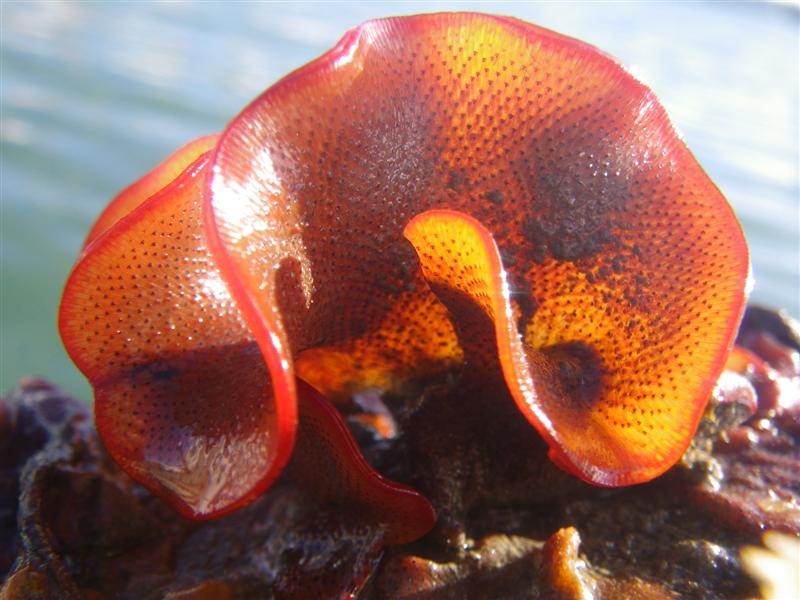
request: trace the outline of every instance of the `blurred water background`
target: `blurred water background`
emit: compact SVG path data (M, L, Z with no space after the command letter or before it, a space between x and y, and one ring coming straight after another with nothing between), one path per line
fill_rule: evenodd
M557 3L441 2L411 3L278 3L18 2L1 1L0 122L2 140L0 318L0 390L8 390L23 375L43 375L88 400L90 388L65 355L55 325L60 291L91 222L113 195L190 138L219 130L250 100L278 78L330 48L348 28L372 17L444 10L471 10L515 16L590 42L612 54L654 89L697 158L735 207L750 243L756 283L752 299L800 315L800 247L798 119L799 25L797 4L726 2Z

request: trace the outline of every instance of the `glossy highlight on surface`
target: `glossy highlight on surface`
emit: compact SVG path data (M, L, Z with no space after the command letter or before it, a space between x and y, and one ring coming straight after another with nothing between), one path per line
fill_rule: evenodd
M186 147L171 161L187 168L150 197L112 203L131 211L99 227L66 285L59 323L68 352L95 387L98 428L113 457L130 473L193 518L215 517L248 503L272 483L292 456L298 420L298 376L327 398L342 403L361 389L401 393L412 383L453 370L507 386L521 412L549 443L551 458L564 469L596 485L625 485L650 480L672 466L686 448L730 349L743 310L748 269L747 247L730 207L677 136L653 94L606 55L586 44L513 19L473 14L439 14L371 21L349 32L333 50L267 89L220 134ZM409 492L395 492L382 501L412 519L425 509L400 507ZM347 467L330 476L350 478Z

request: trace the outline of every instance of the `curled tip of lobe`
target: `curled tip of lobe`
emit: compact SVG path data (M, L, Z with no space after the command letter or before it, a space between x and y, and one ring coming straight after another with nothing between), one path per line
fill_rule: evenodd
M711 389L676 381L674 374L689 359L673 346L669 331L643 331L641 337L657 347L663 371L621 380L617 375L623 360L636 361L636 354L621 357L616 350L619 346L637 347L637 331L611 329L611 343L593 337L588 323L585 336L539 345L536 333L528 328L508 286L499 251L491 234L478 220L455 210L430 210L411 219L404 232L418 254L424 276L451 313L468 361L474 356L472 369L481 369L491 377L492 365L498 364L511 393L521 411L549 443L551 459L563 469L593 483L603 485L625 485L649 480L673 465L690 441ZM716 349L708 355L695 357L713 372L706 379L716 381L720 350ZM559 327L558 321L573 315L555 313L539 325L552 330ZM495 359L487 358L487 350L481 346L495 342ZM695 339L702 341L703 332L697 331ZM607 304L613 320L614 306ZM672 396L663 392L664 388L674 391ZM493 336L487 335L489 320Z
M426 498L408 486L389 480L374 470L366 461L339 414L328 401L306 382L298 379L297 386L300 405L300 421L297 444L291 465L295 478L302 479L306 486L314 490L315 495L335 500L375 526L385 528L384 540L386 544L403 544L416 540L433 528L436 518L433 508Z
M182 146L156 167L144 176L121 191L106 207L97 219L90 230L83 244L83 249L112 226L119 220L130 213L138 206L165 187L201 156L212 149L219 138L219 134L211 134L196 139Z

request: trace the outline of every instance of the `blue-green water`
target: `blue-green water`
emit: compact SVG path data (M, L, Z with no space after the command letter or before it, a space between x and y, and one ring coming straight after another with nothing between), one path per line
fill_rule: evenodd
M372 17L442 10L471 10L512 15L593 43L620 59L655 90L691 148L737 211L750 242L756 282L753 300L786 308L795 316L800 315L800 248L798 118L798 8L766 3L254 3L178 3L16 2L0 1L2 36L0 130L2 140L0 317L0 390L9 389L23 374L42 374L83 397L90 398L88 386L66 357L56 331L56 312L61 289L89 225L110 197L188 139L221 129L246 103L276 79L331 47L346 29Z

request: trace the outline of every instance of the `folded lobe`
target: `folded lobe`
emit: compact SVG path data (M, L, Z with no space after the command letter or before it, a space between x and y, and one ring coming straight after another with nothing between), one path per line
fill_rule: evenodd
M296 406L276 407L269 371L227 290L205 242L200 211L210 154L200 152L195 161L163 189L141 203L94 240L77 264L66 285L59 318L62 336L70 355L94 386L97 427L111 455L130 474L173 504L185 517L208 518L227 513L257 497L279 473L291 451L296 417Z

